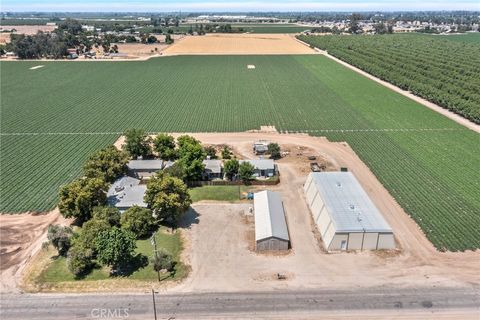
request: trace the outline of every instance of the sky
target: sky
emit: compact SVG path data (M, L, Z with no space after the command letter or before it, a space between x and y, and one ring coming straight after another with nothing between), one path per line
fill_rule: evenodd
M27 11L60 12L64 11L77 12L170 12L178 11L189 12L249 12L273 11L277 12L285 11L404 11L439 10L471 10L480 11L480 0L440 0L436 1L428 0L424 1L420 0L336 0L278 0L274 1L268 0L259 1L255 0L208 0L204 1L196 0L84 0L71 1L36 0L0 0L0 12L13 11L18 12Z

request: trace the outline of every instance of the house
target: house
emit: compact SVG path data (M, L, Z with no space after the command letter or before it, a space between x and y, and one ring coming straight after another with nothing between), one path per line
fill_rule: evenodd
M255 231L256 251L282 250L288 250L290 245L288 230L282 201L279 193L266 190L254 194L254 205Z
M222 162L221 160L213 159L207 159L203 161L204 166L205 164L204 174L204 178L209 180L216 179L222 179L223 177L223 171Z
M268 142L264 140L258 140L260 141L256 141L253 145L253 151L255 155L264 154L268 152Z
M127 163L128 173L129 176L140 179L148 178L152 176L157 172L173 165L173 162L153 159L143 160L131 160Z
M307 178L304 188L306 199L315 223L328 251L343 250L366 250L389 249L395 248L394 235L390 227L355 177L351 172L312 172Z
M257 159L253 160L240 160L239 163L242 164L243 162L247 162L253 165L254 167L254 172L253 176L257 178L266 178L275 176L277 173L277 168L275 163L274 160L270 159Z
M127 176L123 176L115 181L108 190L107 195L107 202L108 204L117 208L122 212L132 207L132 206L147 207L147 206L143 199L146 191L146 185L140 184L140 180L132 177Z

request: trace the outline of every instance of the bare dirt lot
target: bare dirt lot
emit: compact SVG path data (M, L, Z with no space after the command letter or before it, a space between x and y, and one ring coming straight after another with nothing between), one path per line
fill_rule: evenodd
M252 142L259 139L273 141L292 150L296 147L301 152L292 152L278 162L282 182L277 186L268 188L280 192L284 202L292 246L291 252L286 255L263 255L252 252L249 233L252 227L252 219L244 217L252 203L225 204L200 202L192 206L198 215L198 223L184 231L188 240L187 261L192 267L192 273L184 283L170 290L183 292L198 291L230 291L291 289L379 287L383 285L392 285L402 287L426 286L477 287L480 283L480 252L450 253L441 253L435 250L416 224L401 208L347 144L330 142L326 139L298 134L250 133L211 133L192 134L204 143L211 144L228 143L246 158L255 158L251 150ZM312 153L327 164L327 170L334 170L344 166L353 172L393 229L399 250L382 252L325 253L311 219L304 197L302 187L308 173L303 162L310 163L306 157ZM277 280L277 272L286 275L287 280Z
M15 34L23 34L30 35L35 34L39 31L48 32L50 32L56 29L56 26L38 25L29 25L17 26L4 25L0 26L0 31L3 30L11 30L15 29ZM0 43L9 43L10 41L10 33L7 32L3 33L4 32L0 33Z
M68 224L68 222L60 216L58 209L45 214L30 214L30 213L14 215L0 215L0 274L1 278L0 287L1 292L15 291L21 279L22 273L26 265L30 260L40 249L42 242L46 240L46 233L47 229L50 224Z
M207 54L242 54L246 55L261 54L316 54L314 50L298 42L291 35L277 34L208 34L204 36L188 36L184 38L165 50L164 53L168 55Z

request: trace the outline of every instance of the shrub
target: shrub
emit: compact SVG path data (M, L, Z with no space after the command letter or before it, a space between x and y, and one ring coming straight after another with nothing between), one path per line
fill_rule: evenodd
M47 238L49 241L57 250L60 256L65 256L67 253L71 245L71 239L73 232L71 228L66 226L55 225L51 225L48 227Z

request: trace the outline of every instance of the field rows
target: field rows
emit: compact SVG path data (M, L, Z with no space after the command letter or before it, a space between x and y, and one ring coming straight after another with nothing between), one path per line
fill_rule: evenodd
M480 45L473 43L450 41L443 37L435 37L419 35L354 36L302 36L299 39L323 50L327 50L332 55L369 73L452 111L457 113L474 122L480 123L480 60Z
M119 132L131 127L139 127L151 132L220 132L256 129L263 125L273 125L282 132L306 132L327 137L335 141L347 141L401 205L420 225L428 237L438 249L462 250L480 247L480 186L480 168L479 135L450 120L345 68L322 56L194 56L153 59L145 62L93 63L46 63L44 69L28 70L35 62L2 63L1 172L2 211L15 212L30 210L47 210L54 205L58 186L78 175L81 162L93 150L114 141ZM246 69L247 64L255 64L255 70Z

